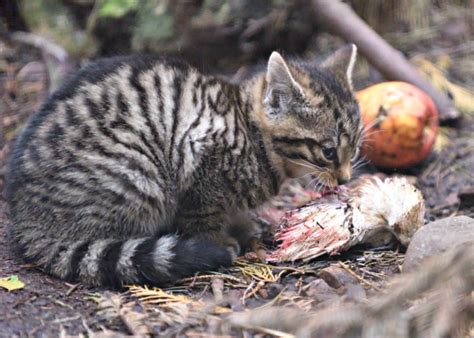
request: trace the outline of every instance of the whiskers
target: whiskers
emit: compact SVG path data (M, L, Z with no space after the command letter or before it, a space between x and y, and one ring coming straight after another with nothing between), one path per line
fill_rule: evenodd
M376 130L369 132L362 135L363 139L363 141L366 145L371 143L376 140L374 136L379 133L384 132L381 130Z
M319 192L320 186L322 181L322 177L323 173L322 174L321 172L316 175L313 175L312 179L306 184L305 188L307 189L311 189L315 192ZM314 183L314 187L312 189L311 187Z
M384 131L377 128L375 127L383 120L380 118L376 118L370 123L359 130L358 135L360 140L370 141L373 140L373 136Z
M352 169L355 170L356 170L368 163L370 163L369 162L365 155L359 157L353 165L352 163Z
M329 187L331 188L335 186L334 184L331 184L331 180L328 177L330 174L327 169L314 164L307 161L303 159L297 161L295 160L289 159L287 160L295 164L300 165L313 170L313 171L305 174L297 178L300 179L304 178L308 176L311 177L310 181L305 185L305 189L310 189L316 192L322 192L325 188Z
M307 161L303 159L299 159L299 161L296 161L292 159L288 158L287 160L298 165L300 165L308 168L317 170L322 171L326 169L324 168Z
M382 117L378 116L380 117L377 117L372 121L365 126L362 127L362 131L363 133L373 128L374 128L374 126L382 122Z
M319 172L317 175L313 175L313 177L311 181L304 188L311 189L315 192L322 193L323 193L329 189L330 190L338 186L336 185L338 184L334 184L334 181L330 179L331 175L327 172L323 172ZM310 186L314 185L312 188Z

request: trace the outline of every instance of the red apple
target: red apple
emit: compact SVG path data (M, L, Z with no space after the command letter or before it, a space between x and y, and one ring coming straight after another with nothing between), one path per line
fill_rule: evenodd
M432 100L427 94L411 84L402 82L383 82L357 92L356 96L359 102L364 126L366 134L362 149L363 152L372 163L378 166L390 168L406 168L414 165L425 159L429 154L435 141L439 125L438 118L438 113Z

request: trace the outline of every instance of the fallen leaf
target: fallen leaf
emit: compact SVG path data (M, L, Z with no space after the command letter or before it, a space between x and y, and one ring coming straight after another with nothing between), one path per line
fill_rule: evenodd
M9 291L11 291L24 288L25 284L15 275L11 275L11 276L3 278L0 279L0 287L2 287Z

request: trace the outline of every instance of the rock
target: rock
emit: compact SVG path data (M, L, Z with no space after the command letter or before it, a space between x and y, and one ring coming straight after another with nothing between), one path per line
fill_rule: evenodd
M319 276L330 286L337 289L349 283L357 283L357 279L350 274L345 270L336 265L331 265L326 268L319 270Z
M304 289L304 293L308 296L312 298L316 303L320 303L331 302L339 298L337 290L328 285L323 279L317 279L307 285Z
M432 222L422 227L415 233L407 250L403 267L403 272L410 271L426 258L443 252L455 246L472 241L474 242L474 219L466 216L457 216L442 219Z
M337 289L344 285L344 281L351 281L355 278L350 275L347 271L335 265L331 265L326 268L319 270L318 275L330 286Z
M361 300L366 298L366 294L365 290L356 278L342 268L336 265L330 265L330 266L319 271L319 276L330 286L337 289L338 293L343 293L347 299L354 300Z

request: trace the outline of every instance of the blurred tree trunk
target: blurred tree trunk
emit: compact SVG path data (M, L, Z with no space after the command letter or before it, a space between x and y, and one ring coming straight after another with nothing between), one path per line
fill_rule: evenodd
M380 34L384 34L396 31L405 31L423 28L428 25L428 14L433 0L385 0L381 1L373 0L350 0L350 3L355 12L376 31Z

